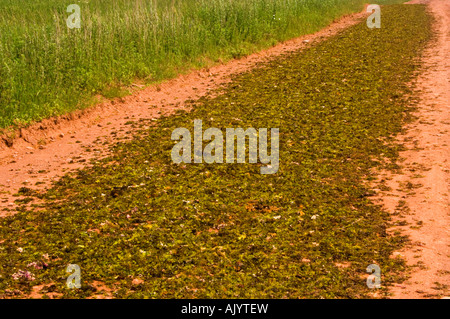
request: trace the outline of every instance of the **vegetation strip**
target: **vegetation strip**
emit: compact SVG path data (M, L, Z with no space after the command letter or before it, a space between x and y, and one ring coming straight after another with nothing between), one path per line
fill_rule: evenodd
M389 257L406 238L386 234L390 215L370 201L371 191L367 185L374 168L394 168L400 146L394 143L394 137L408 118L407 84L413 77L418 66L416 61L430 37L430 18L422 5L382 7L382 29L370 29L362 23L306 50L277 59L251 72L240 75L218 96L193 102L193 111L160 119L155 126L131 142L117 144L112 157L94 163L93 167L63 178L47 193L39 194L28 188L21 189L22 195L37 196L47 201L45 205L5 218L0 221L0 292L7 297L17 296L13 292L29 293L35 285L45 285L41 293L59 293L63 296L79 298L102 294L98 282L113 289L113 297L144 298L355 298L372 296L365 282L366 266L377 263L381 268L383 288L405 267L400 260ZM171 132L178 127L192 128L195 119L202 119L204 128L215 127L223 130L230 127L280 128L280 166L277 175L260 175L260 164L174 164L171 159ZM66 289L67 264L77 264L81 267L82 289Z

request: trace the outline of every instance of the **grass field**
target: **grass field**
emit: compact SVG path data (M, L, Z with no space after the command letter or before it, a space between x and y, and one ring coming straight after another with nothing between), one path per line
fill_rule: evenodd
M135 81L149 83L172 77L191 68L201 67L247 54L287 39L319 30L341 15L362 10L365 0L146 0L76 1L48 0L37 1L17 0L0 0L0 128L21 125L44 118L92 105L96 101L95 96L102 95L109 98L127 94L127 85ZM81 9L81 29L69 29L66 25L66 20L70 14L65 11L70 3L79 4ZM379 4L402 1L390 0L379 0Z
M113 289L113 297L156 298L358 298L371 296L364 279L366 267L374 262L381 267L383 288L387 286L404 266L402 260L389 258L392 252L401 246L405 238L388 234L389 214L371 201L372 192L367 184L376 168L395 168L399 149L394 138L408 118L407 84L413 77L418 66L416 61L430 37L430 19L422 5L383 7L383 28L371 29L362 23L301 52L280 58L253 71L240 75L217 97L205 97L193 104L193 111L159 119L155 127L145 131L131 142L117 144L111 157L95 162L92 167L64 177L47 193L41 194L24 187L20 193L31 200L37 196L46 202L28 210L24 205L19 214L0 220L0 266L0 293L10 298L15 289L26 295L35 286L44 284L43 294L55 292L67 297L85 297L104 293L93 286L95 280ZM171 132L178 127L192 128L194 119L202 119L204 127L280 128L280 169L276 175L260 175L258 164L174 164L171 159ZM83 285L81 289L68 290L65 285L67 264L78 264L81 268ZM30 271L29 278L13 279L20 271Z

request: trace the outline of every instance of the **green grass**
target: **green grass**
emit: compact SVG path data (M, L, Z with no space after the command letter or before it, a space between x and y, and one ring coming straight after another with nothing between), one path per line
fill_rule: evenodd
M46 202L39 210L28 210L22 205L17 215L0 220L0 293L12 298L11 291L29 292L34 285L45 284L47 290L78 298L103 293L92 288L93 281L100 281L113 288L115 297L144 298L352 298L371 297L364 278L366 266L375 263L381 267L383 287L388 286L405 267L401 260L388 258L406 239L388 234L389 214L371 201L372 192L367 184L376 168L395 168L399 149L394 138L409 117L408 101L403 94L411 93L406 84L413 78L418 67L417 59L430 37L430 18L422 5L383 7L383 28L370 30L362 23L304 51L279 58L251 72L240 75L217 97L205 97L193 104L194 111L160 119L155 127L141 132L135 140L117 145L112 156L95 162L92 167L64 177L48 193L37 195ZM260 175L259 164L173 164L170 155L174 143L171 139L171 131L178 127L192 128L194 119L203 119L203 127L280 128L280 169L276 175ZM81 268L82 288L78 290L65 289L67 264L78 264ZM12 274L26 269L34 274L35 281L14 280ZM43 260L43 254L48 254L48 268L38 270L26 265ZM34 191L24 188L20 193L34 199ZM138 287L131 283L136 277L144 280ZM348 267L338 267L338 263L348 263Z
M99 94L112 98L110 87L124 87L137 80L149 83L161 81L186 71L244 55L272 45L280 41L319 30L341 15L361 10L365 0L153 0L73 1L51 0L34 1L22 0L0 0L0 128L21 125L86 107L94 103L93 97ZM67 6L73 3L80 4L82 22L81 29L70 29L66 26ZM397 0L384 0L377 3L402 2Z

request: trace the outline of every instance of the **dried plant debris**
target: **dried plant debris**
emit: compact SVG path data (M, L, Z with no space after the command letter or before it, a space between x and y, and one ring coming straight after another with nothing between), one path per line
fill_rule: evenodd
M387 234L389 214L371 201L372 192L365 183L373 168L390 167L397 159L399 147L394 139L408 115L407 84L418 69L417 59L430 37L430 18L423 5L383 7L383 23L381 29L369 29L364 22L351 28L328 40L270 62L251 72L239 75L220 95L193 102L193 111L159 119L156 125L132 140L116 144L113 155L100 160L91 167L66 176L42 197L47 203L38 210L26 210L0 220L0 294L12 298L27 296L34 286L54 284L52 291L66 298L83 298L100 294L93 283L98 282L113 289L112 297L132 298L372 298L365 281L367 265L378 264L381 268L382 284L385 288L404 267L401 260L388 257L404 243L405 238ZM171 159L171 132L178 127L192 128L194 119L202 119L204 127L280 128L280 168L276 175L260 175L259 164L174 164ZM81 289L67 289L68 264L78 264L81 270ZM33 194L27 187L21 193ZM21 294L7 294L17 290Z

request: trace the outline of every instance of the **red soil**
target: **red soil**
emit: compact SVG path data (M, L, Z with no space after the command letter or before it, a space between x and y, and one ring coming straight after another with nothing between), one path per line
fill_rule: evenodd
M389 211L394 213L400 200L405 201L408 208L405 214L393 217L395 222L408 222L395 227L390 231L399 231L410 238L411 244L403 251L394 254L406 260L408 265L414 266L407 281L401 284L396 284L391 288L392 298L412 299L423 298L441 298L449 295L450 276L449 223L449 196L450 168L449 164L450 154L450 79L450 0L428 0L426 1L410 1L410 3L426 3L436 20L435 27L437 38L423 56L424 70L416 82L421 101L416 114L418 120L408 126L406 134L399 137L399 142L406 146L407 150L401 153L403 170L403 174L388 173L383 176L392 191L380 192L381 201Z
M14 195L22 185L42 190L70 170L85 166L88 160L108 153L109 146L102 144L106 141L113 143L134 130L124 123L146 119L150 122L163 114L169 114L178 109L186 108L186 101L198 98L230 81L231 76L254 68L257 64L288 52L304 48L312 42L322 40L359 21L368 15L365 11L344 17L319 32L282 43L270 49L224 64L183 75L159 85L150 86L122 99L105 102L88 110L57 118L46 120L16 132L16 138L10 138L0 137L0 217L14 213ZM379 193L379 198L389 211L394 213L400 199L405 201L411 212L403 219L411 223L391 230L399 230L411 238L412 244L403 251L396 253L412 265L421 260L421 266L414 269L409 280L404 283L394 285L391 290L393 298L416 298L448 296L448 287L450 283L449 240L449 162L450 120L449 116L450 86L450 0L415 0L410 3L427 3L436 20L437 41L426 53L424 60L428 68L418 79L418 87L423 90L417 115L420 120L408 126L408 133L399 140L409 148L400 155L404 158L405 174L394 175L388 172L384 177L393 190ZM396 190L407 181L424 185L412 193ZM70 163L74 157L81 157L87 161ZM85 152L85 146L96 148L96 152ZM396 215L396 221L403 220ZM421 226L412 228L410 224ZM43 183L36 187L36 182ZM6 207L10 211L2 211Z

